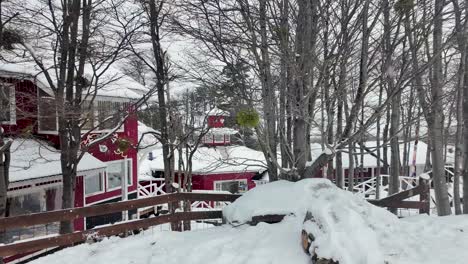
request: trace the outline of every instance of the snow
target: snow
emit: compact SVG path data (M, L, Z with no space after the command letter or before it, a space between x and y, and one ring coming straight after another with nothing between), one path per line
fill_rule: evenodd
M193 174L204 174L229 173L238 172L236 173L249 172L262 172L266 170L266 164L263 153L244 146L222 146L218 147L199 147L193 156ZM164 166L162 148L156 148L152 151L154 159L150 160L147 159L140 162L139 169L139 180L149 180L151 177L152 171L164 171ZM179 158L177 150L174 154L174 164L178 164ZM183 159L186 165L185 154L186 149L184 149Z
M468 216L435 217L424 215L401 219L381 208L376 207L349 192L341 190L325 179L307 179L296 183L280 181L260 186L246 193L224 210L225 218L236 226L226 225L187 232L155 231L151 229L139 235L122 239L114 237L95 244L84 244L63 250L30 263L37 264L51 264L60 263L81 264L84 258L91 263L110 263L119 264L142 263L157 263L174 264L191 263L270 264L282 263L311 264L310 257L303 252L300 242L302 228L314 235L315 239L311 247L320 257L333 259L342 264L413 264L466 263L468 242ZM275 224L259 223L256 227L243 224L256 214L285 213L289 214L282 222ZM313 220L303 221L307 211L312 213Z
M38 178L50 176L61 175L60 151L44 142L39 140L19 138L14 138L11 148L10 181L10 182L14 182ZM106 168L106 164L87 153L85 153L77 168L78 173L93 170L103 169Z
M210 128L208 135L209 134L216 134L220 135L221 134L228 135L232 135L239 134L239 131L235 129L227 127L219 127L217 128Z
M361 198L346 191L340 190L328 180L322 179L308 179L296 183L281 181L259 186L245 194L235 202L224 209L223 213L228 223L241 224L250 220L254 215L277 214L288 214L293 215L300 219L304 219L307 211L312 214L314 221L307 221L303 228L316 237L312 247L320 257L337 260L342 264L367 264L381 263L385 260L389 263L465 263L468 253L465 249L468 245L468 236L462 234L468 230L468 216L459 216L441 217L423 216L411 217L400 220L394 215L383 209L373 206Z
M132 263L161 264L180 264L184 263L197 264L213 263L220 264L224 263L235 264L251 263L256 264L277 264L292 263L296 264L309 263L309 259L300 246L300 234L302 221L294 217L285 219L282 223L274 225L265 224L261 223L254 227L248 226L243 226L235 228L228 226L215 227L207 229L181 233L177 232L156 232L146 231L144 234L124 239L112 238L96 244L85 244L63 250L52 255L30 262L34 264L53 264L58 263L81 264L85 258L89 263L101 263L128 264Z
M214 108L207 112L206 115L209 116L228 116L231 114L227 111L225 111L220 109L216 107L214 107Z
M426 158L426 154L428 150L427 144L421 141L418 141L416 156L417 175L423 172L425 166ZM368 152L364 151L363 163L365 168L377 168L377 161L376 157L372 156ZM321 145L317 143L311 143L311 153L313 158L317 158L320 154L324 153L328 153L333 150L327 148L323 151ZM344 148L335 151L340 151L343 153L343 157L342 162L345 169L349 168L348 150L347 146ZM416 141L410 141L409 144L409 150L408 161L411 167L413 161L414 145ZM371 150L376 154L376 148L377 144L376 141L368 141L363 144ZM453 158L451 153L447 153L447 163L452 163ZM400 158L403 159L404 144L400 144ZM361 158L359 153L358 155L359 163ZM357 144L357 152L359 152L359 147ZM390 149L388 149L388 154L390 157ZM383 151L381 148L381 154Z
M138 141L140 145L138 146L141 148L145 148L149 147L154 146L159 142L156 137L153 133L157 134L161 134L159 132L143 123L139 121L138 122Z

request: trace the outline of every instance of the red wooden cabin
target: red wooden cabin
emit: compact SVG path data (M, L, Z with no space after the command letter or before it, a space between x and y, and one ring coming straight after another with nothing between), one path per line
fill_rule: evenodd
M3 67L0 73L0 124L6 135L13 140L8 195L10 207L10 216L59 209L61 205L62 181L60 160L57 116L53 104L53 94L50 88L35 75L31 74L31 68L24 72L8 71ZM85 102L89 107L87 123L83 127L83 144L115 128L117 120L108 118L116 111L123 109L130 110L130 115L121 127L106 140L95 146L84 156L77 169L78 173L75 188L75 206L80 207L117 201L124 199L134 199L137 195L137 151L132 147L122 147L137 143L138 137L136 114L130 109L131 101L140 98L144 88L128 77L123 76L107 86L99 90L93 102ZM122 214L75 220L75 230L81 230L122 219ZM43 226L33 230L19 230L8 235L13 240L57 232L57 226ZM85 137L85 132L93 126L99 126Z

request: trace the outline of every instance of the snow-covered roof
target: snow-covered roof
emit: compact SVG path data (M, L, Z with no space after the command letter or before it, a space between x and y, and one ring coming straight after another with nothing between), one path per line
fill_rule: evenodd
M262 172L266 170L266 164L263 153L243 146L223 146L219 147L199 147L195 153L192 160L193 166L193 174L199 174L235 173L250 172ZM150 160L147 159L141 162L139 169L139 180L147 180L151 178L151 171L164 171L164 166L163 159L162 148L157 148L152 151L154 159ZM176 168L179 160L179 156L176 150L174 157ZM185 153L183 156L184 163L186 164Z
M417 145L416 160L416 165L424 166L426 161L426 154L428 150L427 144L419 140ZM364 150L363 160L363 164L365 168L377 168L377 158ZM322 148L320 144L316 143L311 143L311 150L313 158L317 158L322 152ZM349 168L348 147L342 149L343 153L343 158L342 160L343 168ZM409 144L409 153L408 160L410 165L412 164L413 160L414 147L415 141L411 141ZM376 154L376 148L377 144L376 141L368 141L363 144L371 150ZM403 153L405 145L402 142L400 145L400 159L403 160ZM390 147L388 150L388 157L390 157ZM358 153L360 148L360 147L356 145ZM361 159L360 155L358 155L359 163ZM383 166L382 162L380 166ZM381 148L381 153L383 153L382 150Z
M33 139L15 138L12 144L11 149L10 178L9 177L10 182L14 182L27 180L51 176L62 175L60 156L60 151L42 141ZM80 172L102 169L106 167L106 164L86 152L78 165L77 171L80 177Z
M138 136L139 148L145 148L149 147L154 146L159 142L156 137L153 133L159 134L159 131L156 130L139 121L138 122Z
M228 116L231 114L227 111L225 111L220 109L216 107L212 108L214 109L209 110L206 114L209 116Z
M144 94L148 92L148 89L114 67L110 66L102 75L99 79L98 87L92 86L82 94L92 94L96 89L97 93L97 96L108 97L115 97L127 99L140 99ZM4 63L0 64L0 76L7 77L12 77L31 80L40 88L51 96L54 96L53 91L48 83L45 75L38 66L31 62L19 61L12 63ZM93 70L89 66L85 68L85 77L89 80L93 80ZM54 70L48 70L55 84L57 79Z
M221 127L217 128L210 128L208 134L219 134L230 135L234 135L239 133L239 131L235 129L226 127Z

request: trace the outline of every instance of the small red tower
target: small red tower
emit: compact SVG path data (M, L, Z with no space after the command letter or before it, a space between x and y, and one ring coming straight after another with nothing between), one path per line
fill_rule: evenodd
M203 139L203 143L208 146L223 146L231 144L231 135L239 133L234 129L225 127L225 122L226 118L230 116L230 113L216 107L211 110L207 112L207 122L210 129Z

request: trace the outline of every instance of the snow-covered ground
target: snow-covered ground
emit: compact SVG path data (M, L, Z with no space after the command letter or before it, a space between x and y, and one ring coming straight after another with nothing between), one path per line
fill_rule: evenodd
M310 257L304 253L300 244L301 231L303 228L314 235L315 239L311 247L320 257L336 259L341 264L411 264L468 263L468 216L453 216L445 217L419 216L400 219L382 208L374 207L361 198L349 192L340 190L327 180L319 179L310 179L295 183L282 181L263 185L248 192L224 210L226 221L233 224L188 232L180 233L165 231L147 231L143 234L123 239L113 238L91 245L86 244L64 250L37 260L33 264L76 263L82 264L85 259L89 263L108 263L119 264L142 263L162 263L166 264L187 263L227 263L231 264L242 263L294 263L300 264L311 263ZM253 216L274 213L288 214L283 221L277 224L267 224L261 223L254 227L246 224ZM303 220L307 212L312 213L313 221L309 220L304 225Z

